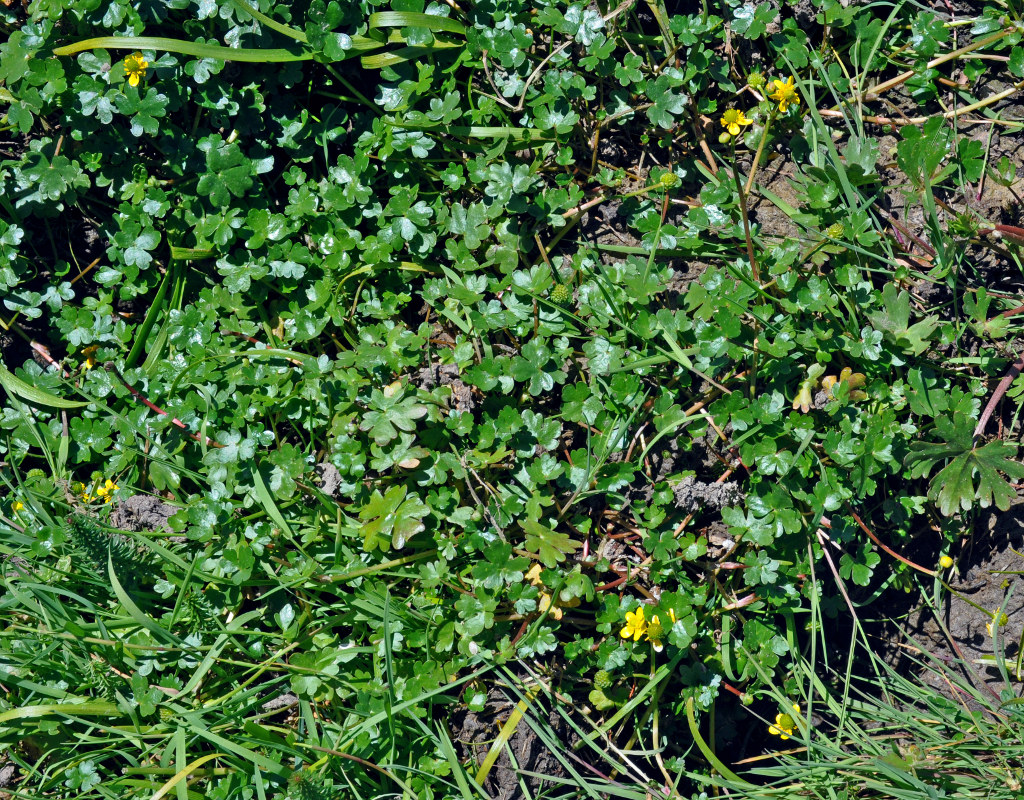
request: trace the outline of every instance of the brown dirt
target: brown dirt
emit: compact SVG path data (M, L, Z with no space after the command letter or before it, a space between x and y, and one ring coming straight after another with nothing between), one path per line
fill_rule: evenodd
M494 800L518 800L536 796L548 782L525 773L533 773L559 778L569 778L569 773L554 754L543 743L524 716L488 774L483 785L488 797ZM499 688L491 688L485 708L480 714L464 709L457 710L451 721L451 735L460 759L464 761L470 758L477 766L482 763L516 705L517 699L513 693L506 694ZM569 725L555 710L549 713L547 723L562 746L571 746L577 739ZM513 768L508 751L513 754L518 770ZM529 713L534 713L538 706L531 704ZM525 786L529 793L524 793L520 782Z
M119 529L132 532L151 531L171 531L168 520L179 508L162 501L158 498L146 495L135 495L115 505L110 517L110 523Z
M1014 674L1024 625L1024 584L1019 576L1024 572L1024 503L1019 503L1006 512L991 514L967 545L947 577L951 592L943 592L943 601L937 616L925 603L913 610L902 627L910 642L947 665L957 668L968 681L995 699L1006 683L994 663L996 648L1004 652L1015 694L1020 692L1020 673ZM924 671L920 676L922 681L948 696L951 690L947 682L934 672ZM986 627L1001 607L1008 622L998 628L998 642L994 641Z

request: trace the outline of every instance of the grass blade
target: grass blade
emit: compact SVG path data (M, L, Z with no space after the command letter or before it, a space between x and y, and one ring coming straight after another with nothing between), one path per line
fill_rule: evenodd
M85 402L66 400L31 385L17 377L0 364L0 386L12 397L18 397L28 402L43 406L64 409L80 408L89 405Z

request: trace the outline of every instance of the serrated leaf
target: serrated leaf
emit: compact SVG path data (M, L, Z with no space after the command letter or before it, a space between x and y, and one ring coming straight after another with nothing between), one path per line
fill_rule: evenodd
M939 381L932 370L911 368L908 372L907 381L908 390L906 394L912 413L932 417L936 417L948 409L948 394L939 386Z
M954 168L950 165L942 166L947 156L952 135L952 129L942 117L937 116L931 118L920 128L908 126L902 130L904 140L897 145L897 164L917 188L921 189L933 185L948 175Z
M555 568L557 564L564 561L567 555L573 553L582 545L578 542L574 541L566 534L555 531L533 520L525 519L518 523L526 533L525 549L530 552L538 554L543 564L549 568Z
M928 340L939 324L939 318L932 315L910 326L910 295L906 290L901 290L894 284L890 283L883 288L881 296L883 309L869 313L868 317L875 329L882 332L890 341L915 355L919 355L929 347Z
M391 487L383 496L379 491L374 491L370 501L359 513L359 519L363 521L362 532L364 539L364 549L369 552L378 549L384 550L389 543L394 549L401 549L411 537L425 529L425 525L422 520L429 512L429 508L415 495L407 497L408 488L405 484Z
M952 459L929 483L929 495L937 503L942 514L947 516L972 508L975 503L985 508L994 504L1005 512L1016 496L1016 492L1000 473L1016 478L1024 478L1024 465L1014 460L1017 452L1017 446L1001 441L994 441L977 448L973 442L973 423L966 415L958 411L952 417L941 417L936 420L936 432L946 441L935 443L912 443L905 464L911 468L911 478L927 475L937 463L947 458Z

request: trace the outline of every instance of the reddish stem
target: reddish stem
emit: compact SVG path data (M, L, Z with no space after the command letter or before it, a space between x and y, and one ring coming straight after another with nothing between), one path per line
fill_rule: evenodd
M119 372L113 362L105 362L104 368L117 377L122 384L133 396L147 407L162 416L170 416L168 412L156 406L131 385L127 381ZM191 439L203 444L203 437L191 432L183 422L172 416L171 423L183 430ZM206 437L204 442L208 446L220 448L226 446Z
M875 544L888 554L903 563L914 569L923 573L935 577L936 571L922 567L899 554L880 541L877 537L868 527L854 510L848 507L848 510L859 526ZM822 525L831 528L830 524L822 517Z
M1024 368L1024 355L1013 364L1013 365L997 386L986 406L973 433L976 445L978 439L983 432L998 403L1002 398L1013 382L1021 373Z

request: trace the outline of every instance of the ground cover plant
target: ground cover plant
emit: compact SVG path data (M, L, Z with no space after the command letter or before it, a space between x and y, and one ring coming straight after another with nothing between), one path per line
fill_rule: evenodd
M0 651L0 789L18 797L546 797L745 796L753 783L792 788L794 761L760 773L733 762L806 732L808 648L846 646L852 611L945 575L971 538L979 512L1010 509L1018 494L1021 278L1018 176L1024 21L1018 3L673 2L224 0L34 0L1 5L0 310L0 548L3 552ZM824 792L836 750L808 746L809 787ZM973 719L989 744L1007 733L989 718ZM915 697L893 672L903 723ZM1000 701L1015 710L1020 664ZM814 692L849 692L821 675ZM828 707L846 721L844 699Z

